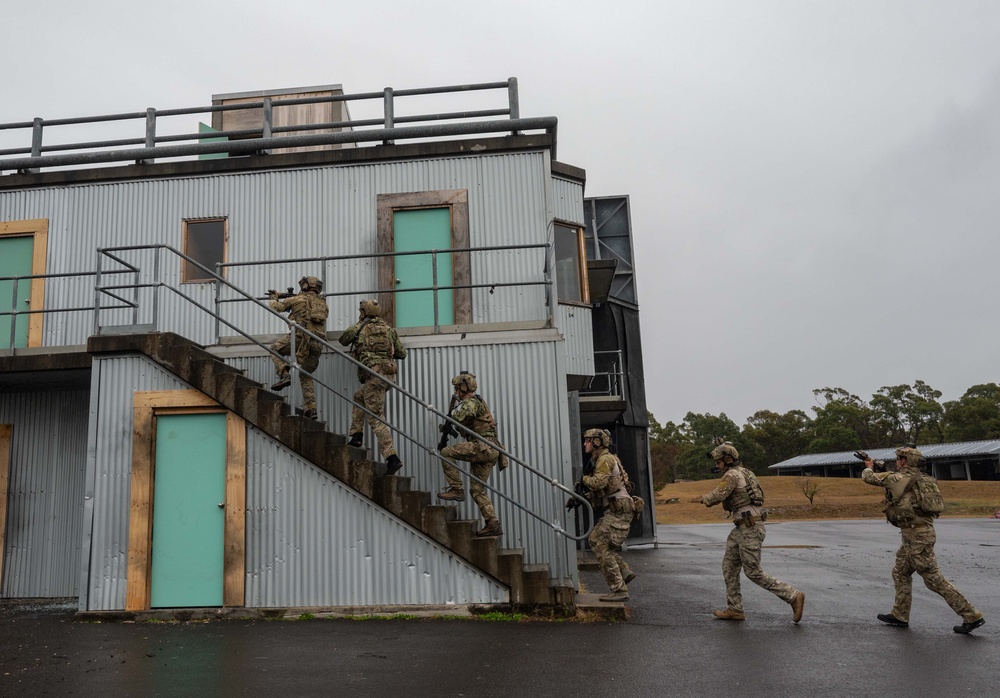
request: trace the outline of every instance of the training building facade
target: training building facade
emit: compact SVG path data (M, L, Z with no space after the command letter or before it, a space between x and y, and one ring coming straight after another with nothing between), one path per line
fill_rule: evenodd
M30 135L0 155L0 597L76 597L82 612L141 611L160 608L253 608L493 605L574 605L578 537L564 507L580 457L580 393L596 376L583 169L557 160L555 117L521 118L515 79L499 83L347 95L339 85L215 96L211 107L0 125L0 137ZM454 374L472 370L500 425L500 438L515 462L488 483L505 533L499 540L471 536L479 512L471 499L445 508L432 495L445 485L434 449ZM404 468L396 477L381 477L377 455L344 444L358 369L338 348L335 337L356 320L359 299L376 296L410 353L400 366L399 391L389 391L387 415ZM266 289L293 286L304 274L320 277L330 309L327 346L316 372L319 423L293 412L301 397L295 380L286 402L266 389L275 372L266 347L289 329L262 301ZM446 98L456 94L502 94L503 108L400 116L408 96ZM144 123L118 140L49 146L58 125ZM349 105L373 98L383 108L380 119L351 120ZM178 118L211 122L169 133L166 123ZM647 454L632 477L651 490Z

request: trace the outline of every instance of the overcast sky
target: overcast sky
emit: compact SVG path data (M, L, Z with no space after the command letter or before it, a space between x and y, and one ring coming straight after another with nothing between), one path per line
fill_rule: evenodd
M758 409L810 411L814 388L838 385L867 399L882 386L923 380L955 400L973 384L998 381L996 318L1000 216L1000 1L735 1L384 2L228 1L149 3L103 0L75 3L40 0L5 5L0 44L3 61L0 122L203 105L216 93L340 83L348 93L518 79L522 116L558 116L558 159L587 170L587 196L630 195L649 407L661 422L682 420L687 411L725 413L740 425Z

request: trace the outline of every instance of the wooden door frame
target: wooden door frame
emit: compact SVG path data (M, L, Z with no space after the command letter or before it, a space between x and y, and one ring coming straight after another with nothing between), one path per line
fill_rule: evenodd
M398 211L431 208L450 208L452 249L465 249L470 247L468 201L468 190L461 189L377 195L377 251L382 254L394 252L394 213ZM395 289L394 256L381 256L377 262L378 299L383 311L383 318L391 325L395 325L395 294L389 291ZM472 288L456 288L453 292L455 325L472 324ZM471 261L469 252L453 253L453 266L454 286L464 286L471 284Z
M0 591L2 591L3 573L5 554L5 533L9 487L10 461L12 449L12 424L0 424Z
M47 251L48 219L32 219L26 220L0 222L0 236L30 236L34 237L31 275L40 275L45 273L45 267ZM44 313L34 313L29 315L27 347L41 347ZM30 284L29 305L30 310L44 309L44 301L45 279L32 279Z
M246 428L244 420L199 391L195 390L135 392L133 400L133 435L126 591L126 611L140 611L150 608L153 505L155 461L155 417L161 414L226 413L226 506L224 528L224 570L223 607L239 607L245 605L245 513L246 491Z

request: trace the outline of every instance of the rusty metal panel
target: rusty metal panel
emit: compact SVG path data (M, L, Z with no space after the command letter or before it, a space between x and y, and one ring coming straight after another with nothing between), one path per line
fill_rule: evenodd
M60 597L76 597L80 576L80 549L85 466L87 449L88 389L19 392L0 392L0 423L12 425L5 549L0 551L4 558L2 598Z

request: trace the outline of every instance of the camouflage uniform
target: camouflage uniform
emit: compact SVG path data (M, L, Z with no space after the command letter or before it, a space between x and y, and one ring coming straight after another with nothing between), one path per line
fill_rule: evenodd
M304 290L299 293L284 299L272 298L269 303L270 307L277 312L288 312L290 320L317 336L326 337L325 325L328 315L328 307L325 299L313 290ZM315 387L314 381L309 374L317 369L322 351L322 344L300 331L296 331L295 339L296 351L296 360L301 370L299 373L305 410L316 410ZM291 334L274 342L270 348L282 356L290 356ZM289 372L289 365L279 357L272 357L279 380L287 379Z
M389 386L388 381L395 382L398 369L396 359L404 359L407 354L396 333L381 317L369 315L343 332L338 341L345 346L354 345L353 351L355 358L365 366L379 374L380 379L360 369L358 373L361 386L353 395L354 402L362 405L379 419L369 415L356 405L352 408L352 416L349 434L356 434L362 431L366 416L377 441L383 459L396 454L391 431L385 423L385 399Z
M628 590L624 579L634 577L633 572L618 552L628 535L634 515L633 502L624 485L625 477L620 460L605 447L594 447L591 456L594 466L592 474L582 476L583 484L591 491L590 498L595 506L604 506L605 515L595 524L589 538L590 546L596 557L600 568L612 593L622 592L627 594Z
M761 547L767 533L762 518L762 509L751 503L746 493L746 487L755 476L742 465L729 467L713 491L701 497L701 502L709 507L722 502L724 508L731 513L735 524L727 539L722 568L726 587L728 610L742 614L744 610L739 577L741 569L749 580L791 604L799 592L792 586L766 573L761 566ZM744 515L744 511L749 515L749 521Z
M933 517L923 514L914 506L915 517L901 526L901 545L897 552L892 577L895 584L895 598L891 615L900 621L908 624L912 598L912 576L915 571L922 577L926 587L941 596L952 609L967 623L975 622L983 616L943 575L939 569L934 550L936 535L933 524ZM914 497L911 491L906 491L907 482L920 471L911 466L908 461L906 466L895 472L876 473L869 467L862 472L862 480L868 484L886 488L896 500Z
M468 435L466 441L448 446L440 452L444 459L464 461L471 464L470 473L483 481L487 481L499 456L499 451ZM450 413L451 418L478 434L488 441L496 443L497 435L496 423L487 405L481 396L473 395L461 401ZM487 494L483 484L474 480L470 480L469 490L484 519L488 521L497 518L494 506ZM444 475L451 489L457 492L464 489L459 470L448 462L442 461Z

